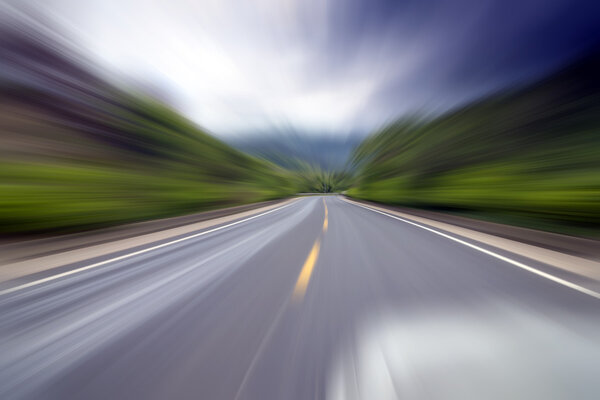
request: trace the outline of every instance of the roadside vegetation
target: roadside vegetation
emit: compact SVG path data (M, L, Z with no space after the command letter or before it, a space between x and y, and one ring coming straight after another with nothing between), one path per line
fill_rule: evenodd
M434 119L414 118L403 119L370 136L356 150L352 159L357 179L348 194L355 197L384 203L441 210L489 220L567 233L600 236L600 120L600 57L596 56L579 62L532 86L496 94Z
M349 151L348 143L340 154L332 154L333 164L325 162L329 144L318 142L291 146L304 149L305 158L296 158L288 147L280 145L254 147L242 143L254 156L235 149L210 135L155 98L122 89L94 75L84 63L56 44L3 28L0 55L0 233L66 232L176 215L284 197L297 193L346 191L350 196L384 203L441 210L489 220L573 234L600 236L600 75L600 56L585 59L532 86L498 93L436 118L403 118L367 138L356 148L346 169L340 167L341 154Z
M68 51L55 44L42 43L7 30L3 41L0 81L0 233L21 233L47 231L70 231L175 215L283 197L299 192L301 180L295 174L271 163L242 153L209 135L156 99L122 90L90 73L67 56Z

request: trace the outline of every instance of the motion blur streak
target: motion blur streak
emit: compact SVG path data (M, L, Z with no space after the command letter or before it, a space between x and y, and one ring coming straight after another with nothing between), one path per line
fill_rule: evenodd
M600 221L600 128L600 51L596 51L538 82L492 95L437 118L405 118L387 126L361 143L353 154L353 164L358 171L357 184L347 192L352 196L380 202L443 210L490 220L577 235L599 236Z
M320 247L320 241L321 240L317 239L312 248L303 266L295 286L293 296L296 301L300 301L303 297L307 289L313 269L318 258Z
M0 25L0 180L0 233L63 232L107 226L125 222L164 217L220 207L271 199L306 190L303 178L269 162L257 159L234 149L205 132L180 115L158 98L128 87L120 88L98 77L90 66L46 28L28 24L18 19ZM11 16L2 15L3 22Z
M353 205L337 197L310 196L264 216L211 233L0 297L0 397L7 399L205 398L242 399L299 399L486 398L595 399L600 387L596 372L600 366L600 301L413 226ZM318 268L313 269L301 302L294 302L293 292L307 251L322 232L324 200L332 223L318 251Z
M367 133L383 123L404 114L422 110L440 112L495 90L544 75L584 53L600 39L597 27L600 21L596 2L587 0L440 0L418 1L374 0L260 0L254 1L222 0L151 2L135 0L45 0L7 0L7 14L26 15L29 23L39 20L61 32L83 55L107 75L172 99L187 116L222 135L274 132L287 129L314 134L345 135L351 132Z
M282 197L299 192L327 192L347 190L350 196L388 203L445 210L489 220L575 235L597 236L600 223L600 134L600 81L596 72L600 67L600 16L591 2L529 0L520 3L483 1L383 2L308 2L264 0L253 6L218 1L200 5L182 0L164 5L160 3L50 1L0 2L0 218L0 233L69 232ZM226 145L186 118L210 127ZM495 24L500 16L516 13L520 16Z
M45 278L26 283L22 285L12 287L4 290L0 290L0 296L24 289L33 286L48 282L49 281L84 271L102 266L106 264L125 259L168 246L221 230L271 213L289 206L285 205L274 210L269 211L228 224L180 238L171 241L130 253L89 265L88 265L61 273Z
M433 233L481 252L535 274L572 289L600 300L600 293L596 292L592 290L575 284L547 273L541 271L519 262L491 251L439 231L402 218L397 217L371 208L360 205L359 206L366 209L415 226Z
M448 399L599 400L600 389L600 1L588 0L43 0L0 0L0 400L208 399L239 400Z
M597 365L593 358L600 357L600 348L589 348L582 346L574 333L560 328L542 316L535 316L519 310L509 303L500 301L490 301L456 315L454 309L400 315L392 310L380 310L380 315L357 323L357 331L342 343L331 373L327 398L333 400L378 399L418 399L425 398L454 400L471 399L496 399L593 398L597 393L584 389ZM507 333L506 326L519 326L515 333ZM567 347L557 343L573 343ZM546 380L551 375L553 381ZM561 358L560 366L556 361Z

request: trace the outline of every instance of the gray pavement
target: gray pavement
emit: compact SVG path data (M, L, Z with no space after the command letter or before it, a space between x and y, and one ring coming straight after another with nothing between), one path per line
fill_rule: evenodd
M345 202L340 196L310 196L259 217L232 226L55 279L50 271L44 277L50 280L0 296L0 398L5 399L531 399L600 399L600 300L423 229ZM543 272L547 266L516 258ZM81 268L87 263L65 266L60 272Z

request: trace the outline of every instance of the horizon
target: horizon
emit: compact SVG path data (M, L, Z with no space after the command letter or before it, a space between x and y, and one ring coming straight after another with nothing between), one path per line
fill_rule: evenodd
M600 1L367 0L171 0L0 0L0 314L0 399L289 399L554 399L599 397L600 353Z

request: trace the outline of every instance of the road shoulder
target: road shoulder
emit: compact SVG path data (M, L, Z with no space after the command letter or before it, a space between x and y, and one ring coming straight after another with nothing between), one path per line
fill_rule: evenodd
M10 243L0 244L0 283L9 281L90 259L124 251L201 230L206 229L269 211L292 202L294 198L258 203L172 218L150 221L83 233Z
M344 201L364 206L434 228L502 250L527 258L594 281L600 283L600 261L561 252L554 250L491 234L441 221L423 217L396 210L392 207L357 200L344 197Z

